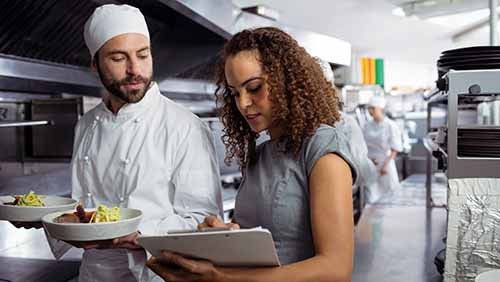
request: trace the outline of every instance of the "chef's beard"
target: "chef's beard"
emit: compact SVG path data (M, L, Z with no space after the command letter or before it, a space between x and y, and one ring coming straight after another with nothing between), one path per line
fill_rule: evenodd
M112 95L128 103L137 103L142 99L149 88L150 87L152 75L148 78L139 75L133 76L128 75L124 79L116 80L107 76L103 73L97 64L97 70L102 83L108 92ZM143 88L135 90L126 91L122 91L120 87L127 84L132 82L143 82Z

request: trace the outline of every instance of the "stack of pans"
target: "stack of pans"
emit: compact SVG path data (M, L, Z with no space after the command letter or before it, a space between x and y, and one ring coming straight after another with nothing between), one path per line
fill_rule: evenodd
M470 47L450 50L442 52L441 56L437 62L438 74L438 78L440 78L451 69L456 70L469 70L492 69L500 69L500 46L478 46L476 47Z

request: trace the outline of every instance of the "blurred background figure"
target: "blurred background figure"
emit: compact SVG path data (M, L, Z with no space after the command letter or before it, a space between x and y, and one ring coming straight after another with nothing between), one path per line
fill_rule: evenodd
M391 192L400 187L399 179L394 159L398 152L402 151L401 133L396 123L385 115L384 109L386 105L385 99L380 96L374 96L370 101L368 108L369 114L373 119L366 123L363 131L368 150L368 156L376 167L378 174L377 184L370 187L367 194L367 202L374 203L384 194Z

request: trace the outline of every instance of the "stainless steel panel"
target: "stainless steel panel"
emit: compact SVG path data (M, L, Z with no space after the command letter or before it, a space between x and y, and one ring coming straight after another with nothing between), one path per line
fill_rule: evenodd
M232 34L230 33L233 23L233 11L236 7L232 3L232 1L224 0L213 0L209 1L199 0L157 0L160 2L174 9L180 13L208 29L226 39L230 38Z
M215 99L215 91L216 87L215 84L205 81L201 80L187 79L183 79L169 78L159 82L159 87L161 92L167 96L176 99L213 100Z
M50 82L59 82L69 84L73 84L91 87L100 87L100 82L96 74L91 72L86 68L50 63L35 60L4 55L0 55L0 75L7 77L24 78L24 79L45 81Z
M99 96L102 88L101 84L97 76L88 69L74 66L63 65L4 55L0 54L0 89L22 92L27 92L45 94L61 93L62 92Z
M458 155L458 137L459 133L458 108L459 96L465 95L469 95L469 88L473 85L479 85L481 89L480 95L495 95L500 93L500 89L498 86L498 77L500 77L500 70L471 70L467 71L451 71L445 76L449 83L448 100L448 143L447 147L448 159L448 169L447 173L449 178L459 178L500 177L500 158L461 157Z
M108 3L125 4L133 5L141 9L148 24L155 61L154 71L156 80L161 80L167 77L176 76L194 66L202 64L217 54L224 42L224 38L158 0L128 0L114 1L110 0L88 1L69 0L65 1L49 0L42 1L28 0L19 0L14 4L9 1L0 3L0 17L3 22L0 26L0 53L8 62L0 64L0 70L6 74L0 76L0 88L21 91L86 94L98 96L101 86L99 81L89 69L91 59L83 40L83 25L92 12L97 6ZM43 66L36 65L32 68L25 67L26 60ZM12 63L7 59L12 59L17 62Z
M242 29L260 26L277 26L289 32L313 55L335 64L349 65L351 52L350 44L332 37L291 27L244 11L234 5L231 0L107 0L91 1L22 0L13 2L0 2L0 18L4 19L0 27L0 89L16 91L40 93L66 93L99 96L102 87L95 74L90 71L90 57L83 41L82 31L84 22L97 6L108 3L129 4L138 7L144 14L149 27L154 58L154 79L160 82L170 77L193 78L212 80L214 75L214 66L225 40Z
M34 158L71 158L74 136L74 129L82 111L82 103L81 99L51 99L49 100L33 100L31 106L31 119L36 120L51 120L54 124L50 126L38 127L34 127L29 130L31 138L27 142L28 155Z
M22 129L16 128L0 128L0 161L5 161L9 160L11 161L19 159L17 147L19 143L20 136L19 134ZM4 102L0 102L0 122L14 122L23 119L23 115L25 104L21 102Z

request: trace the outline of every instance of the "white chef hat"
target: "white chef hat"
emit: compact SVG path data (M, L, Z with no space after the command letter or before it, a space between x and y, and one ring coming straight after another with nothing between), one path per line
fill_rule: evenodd
M384 109L386 105L386 101L385 101L384 97L380 96L373 96L370 100L368 106L373 107L377 107L383 109Z
M84 30L84 39L93 59L98 50L110 39L116 36L128 33L138 33L143 35L149 39L149 31L144 17L138 8L127 5L106 4L96 8L94 12L85 23Z
M329 63L326 61L319 58L316 58L323 71L323 73L327 81L331 82L334 87L334 74L332 69Z
M334 73L332 69L330 64L326 61L317 57L316 58L316 59L320 66L327 81L331 83L334 88L336 87L334 81L335 83ZM336 91L341 104L341 108L343 108L343 102L346 101L345 96L344 98L345 94L343 91Z

